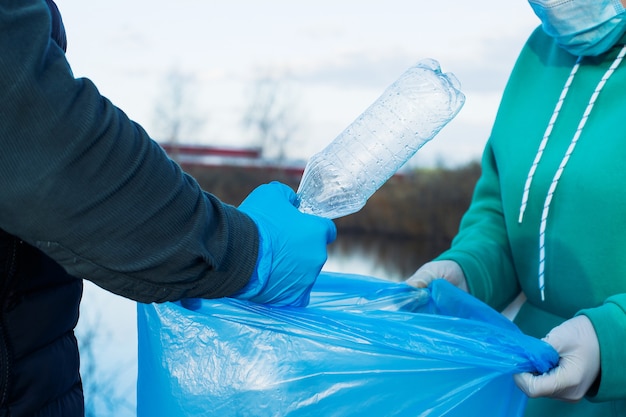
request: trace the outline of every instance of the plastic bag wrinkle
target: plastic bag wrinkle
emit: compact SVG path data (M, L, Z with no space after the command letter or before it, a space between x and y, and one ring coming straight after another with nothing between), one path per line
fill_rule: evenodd
M546 343L522 334L515 325L487 306L440 279L427 289L415 289L405 284L354 275L322 273L313 288L310 304L306 308L266 306L233 299L205 300L186 300L180 303L138 305L139 346L138 417L218 415L223 416L355 416L368 415L401 416L521 416L527 399L514 385L511 375L520 371L546 371L558 361L557 353Z

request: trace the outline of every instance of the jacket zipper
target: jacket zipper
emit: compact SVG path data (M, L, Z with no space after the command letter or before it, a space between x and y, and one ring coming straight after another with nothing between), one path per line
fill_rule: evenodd
M4 407L8 406L7 402L8 398L10 371L10 353L9 340L5 320L4 309L8 290L16 272L18 244L18 240L12 237L10 242L5 270L6 275L2 278L2 286L0 292L0 390L0 406Z

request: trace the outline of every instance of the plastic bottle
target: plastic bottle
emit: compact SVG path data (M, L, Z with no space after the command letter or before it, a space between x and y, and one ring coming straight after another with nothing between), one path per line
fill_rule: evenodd
M306 166L297 192L300 211L333 219L359 211L375 191L379 188L427 142L431 139L458 113L465 101L465 96L459 91L460 85L452 73L443 74L437 61L426 58L410 68L396 81L368 108L332 142L320 152L311 157Z

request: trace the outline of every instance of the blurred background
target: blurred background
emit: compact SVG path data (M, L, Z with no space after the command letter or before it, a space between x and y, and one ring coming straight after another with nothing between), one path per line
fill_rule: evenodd
M174 150L171 155L210 192L235 205L258 184L275 178L296 187L306 159L329 143L384 91L403 71L424 57L438 60L443 71L456 74L467 102L457 117L415 155L402 172L377 192L362 212L337 221L340 237L332 247L326 270L370 275L400 281L449 244L480 171L478 162L496 112L501 93L519 50L538 22L526 1L476 0L472 2L440 0L436 2L395 0L264 0L176 0L57 0L68 34L68 59L76 76L90 78L108 98L148 131L153 139ZM78 333L82 349L82 372L85 381L87 416L133 416L135 411L136 353L135 303L109 294L86 282ZM263 161L264 170L244 169L218 155L203 161L187 159L178 148L186 146L252 150L257 163Z

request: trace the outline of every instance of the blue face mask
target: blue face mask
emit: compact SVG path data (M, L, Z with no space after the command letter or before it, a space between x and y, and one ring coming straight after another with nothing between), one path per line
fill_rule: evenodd
M535 13L541 20L544 31L556 40L557 44L572 54L578 56L594 56L604 53L613 46L626 31L626 10L619 0L528 0Z

